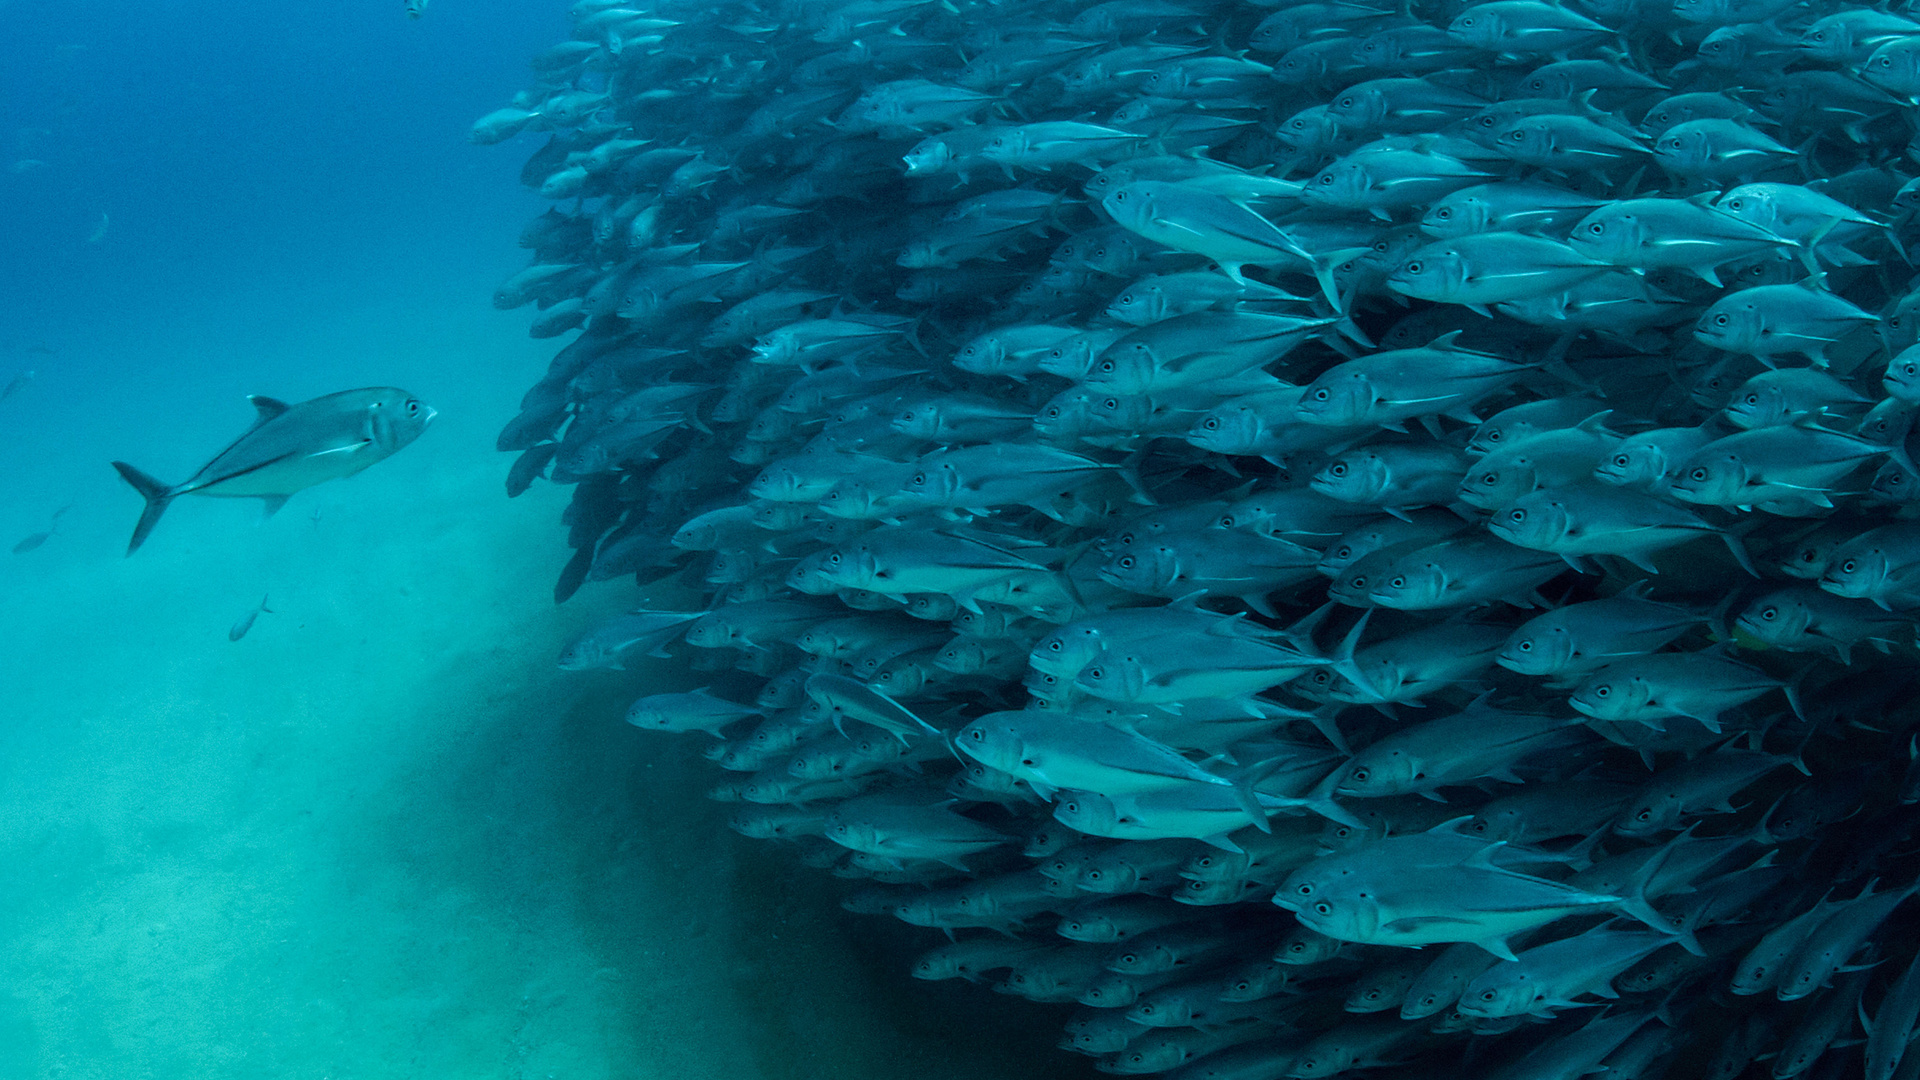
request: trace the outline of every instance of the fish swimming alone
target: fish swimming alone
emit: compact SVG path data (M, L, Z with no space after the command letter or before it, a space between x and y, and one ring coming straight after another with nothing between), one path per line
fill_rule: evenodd
M269 515L277 511L292 494L328 480L351 476L406 447L422 433L437 411L399 388L377 387L338 392L293 405L258 394L249 398L259 414L254 426L181 484L170 486L122 461L111 463L147 502L129 542L128 555L139 549L174 498L187 495L261 498Z

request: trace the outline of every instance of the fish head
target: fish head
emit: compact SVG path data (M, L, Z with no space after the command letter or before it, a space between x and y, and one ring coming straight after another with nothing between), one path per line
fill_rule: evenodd
M1920 43L1905 37L1889 41L1879 46L1859 68L1858 75L1862 80L1895 96L1910 99L1920 92Z
M1632 801L1614 822L1614 831L1621 835L1633 837L1651 836L1676 826L1683 814L1684 802L1679 793L1669 788L1656 784Z
M1578 712L1598 720L1619 721L1633 721L1644 711L1651 698L1651 689L1645 680L1615 665L1596 672L1577 688L1569 698L1569 704Z
M1891 571L1888 559L1868 534L1843 544L1833 551L1819 582L1822 589L1839 596L1849 598L1865 598L1873 596L1883 585Z
M1107 393L1136 394L1150 389L1156 372L1160 365L1152 349L1140 341L1111 346L1092 361L1082 381L1086 387Z
M1576 644L1567 628L1541 619L1525 624L1515 630L1495 660L1499 665L1518 673L1533 676L1548 676L1564 670L1573 663L1576 653Z
M1328 116L1338 125L1358 130L1369 130L1377 126L1387 115L1389 104L1384 92L1377 87L1361 85L1351 87L1337 95L1327 106Z
M1095 401L1104 395L1099 391L1085 386L1075 386L1059 393L1036 411L1032 424L1034 430L1049 439L1064 440L1094 433L1100 429L1093 421L1092 412Z
M1554 550L1566 539L1574 524L1563 500L1552 489L1529 493L1495 514L1489 522L1489 530L1497 536L1519 546L1544 551Z
M1754 183L1739 186L1730 190L1715 203L1716 209L1731 216L1774 232L1779 220L1779 206L1775 196L1777 185Z
M1333 582L1329 587L1329 598L1348 607L1373 607L1376 603L1370 598L1373 587L1381 582L1392 569L1394 553L1377 550L1358 557L1335 574Z
M1376 396L1372 383L1364 374L1336 368L1323 374L1307 387L1295 404L1294 410L1298 418L1308 423L1326 426L1356 426L1364 422L1375 404Z
M1022 767L1021 758L1025 753L1025 740L1020 739L1020 728L1003 717L990 713L954 732L954 748L990 769L997 769L1002 773L1012 773Z
M798 591L810 595L827 595L839 587L827 576L827 560L838 552L830 550L811 553L797 562L788 572L786 579L788 585Z
M1898 399L1909 403L1920 402L1920 346L1913 346L1904 350L1889 361L1883 380L1883 384L1888 393Z
M1127 228L1144 234L1152 229L1156 217L1157 191L1155 183L1150 181L1135 181L1116 186L1101 199L1101 206L1115 222Z
M1067 827L1092 836L1107 836L1116 831L1120 816L1112 801L1105 796L1093 792L1070 790L1058 792L1054 801L1052 817ZM1098 881L1108 875L1104 868L1091 868L1082 874L1093 873Z
M893 658L879 665L867 682L870 688L894 698L910 696L922 690L928 682L930 662L912 653Z
M1450 583L1444 567L1436 562L1425 560L1410 560L1393 564L1373 585L1367 595L1372 604L1403 610L1425 610L1440 606Z
M1465 256L1445 241L1415 250L1388 275L1387 283L1390 288L1407 296L1439 302L1448 302L1460 294L1470 274Z
M1331 958L1338 953L1342 942L1315 931L1303 927L1294 929L1274 951L1274 959L1278 962L1290 966L1304 966L1314 964Z
M1916 495L1920 495L1920 480L1897 462L1889 461L1880 466L1871 481L1866 496L1866 502L1885 504L1898 504L1914 501Z
M1135 656L1104 652L1079 672L1073 683L1079 689L1103 700L1122 702L1136 700L1146 687L1145 675L1139 658Z
M1775 646L1786 646L1802 640L1811 626L1812 614L1806 603L1787 592L1779 592L1756 600L1737 620L1738 627L1757 639Z
M1496 966L1494 971L1500 973L1498 978L1477 979L1466 988L1456 1007L1462 1014L1489 1019L1522 1015L1533 1010L1539 997L1535 981L1525 970L1509 973Z
M1695 339L1711 347L1733 352L1746 352L1759 343L1766 331L1766 321L1760 305L1747 291L1722 298L1701 315L1694 329Z
M1390 466L1379 453L1361 449L1335 457L1312 478L1310 485L1313 489L1341 501L1363 503L1372 501L1385 491L1392 481Z
M1070 624L1037 642L1030 653L1029 661L1032 668L1070 679L1076 677L1083 668L1101 653L1103 644L1097 627L1084 624Z
M1646 227L1637 214L1614 205L1597 209L1581 220L1570 233L1567 242L1576 252L1592 260L1624 266L1634 265L1639 253L1652 242Z
M1449 37L1463 44L1490 51L1501 51L1510 36L1508 22L1492 4L1481 4L1467 9L1452 20L1445 29Z
M1512 502L1532 492L1536 485L1536 474L1529 458L1513 455L1500 455L1498 460L1491 456L1484 458L1463 476L1457 492L1460 501L1481 509L1492 509Z
M1085 891L1116 895L1137 891L1141 883L1140 869L1123 855L1093 859L1081 868L1077 881L1078 887ZM1113 813L1112 821L1117 823L1119 819L1117 808L1106 797L1098 796L1107 806L1101 810L1098 803L1083 803L1080 809L1098 814ZM1094 818L1085 819L1092 825ZM1076 796L1089 793L1075 792Z
M1136 550L1128 550L1100 565L1100 580L1131 592L1153 596L1172 586L1181 571L1178 552L1166 544L1140 544Z
M1704 505L1731 506L1740 504L1749 476L1745 463L1737 453L1708 448L1688 459L1668 486L1670 493L1679 500Z
M1426 777L1417 761L1403 749L1395 747L1376 752L1373 748L1361 752L1345 771L1336 787L1336 794L1366 798L1381 797L1415 790L1417 783Z
M1368 205L1368 197L1374 183L1363 161L1343 159L1325 167L1311 178L1300 190L1300 198L1305 204L1346 209L1360 209Z
M1557 145L1557 135L1552 120L1544 117L1522 117L1506 124L1494 133L1489 143L1492 148L1523 163L1544 163L1553 160Z
M1229 402L1204 414L1187 433L1187 441L1202 449L1227 454L1245 454L1258 446L1265 430L1258 411L1243 403Z
M960 479L958 467L950 461L924 462L910 474L901 490L902 495L913 502L925 505L942 506L952 505L951 501L960 491Z
M1420 225L1421 230L1434 238L1447 239L1490 229L1491 210L1484 197L1469 189L1446 196L1432 204L1423 216Z
M968 674L980 670L988 662L988 655L981 643L975 640L958 640L949 644L940 651L933 661L934 665L942 670L958 674Z
M1007 353L1005 338L1002 334L991 332L974 337L959 349L953 361L954 365L960 369L980 374L995 373L1004 363Z
M1339 122L1331 115L1325 105L1315 105L1301 110L1281 123L1275 131L1275 139L1288 148L1300 153L1320 152L1339 141Z
M1920 342L1920 289L1891 299L1881 312L1881 322L1874 327L1889 355L1900 353ZM1916 192L1920 194L1920 186L1915 187Z
M1726 418L1736 426L1745 429L1775 425L1791 421L1790 403L1786 398L1783 388L1776 384L1751 381L1735 392L1725 409Z
M823 834L832 842L855 851L876 852L880 850L881 838L878 830L872 822L860 821L836 814L830 814Z

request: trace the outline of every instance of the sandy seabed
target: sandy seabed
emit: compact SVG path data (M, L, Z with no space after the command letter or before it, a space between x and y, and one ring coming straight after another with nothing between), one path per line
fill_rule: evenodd
M5 645L0 670L0 1077L13 1078L729 1078L1005 1078L1081 1075L1083 1064L1049 1049L1060 1016L972 988L907 980L906 959L928 937L836 909L841 885L723 827L729 809L699 796L716 777L697 740L642 733L618 722L627 699L685 680L671 669L565 674L552 663L562 643L587 622L633 601L632 582L594 584L557 609L549 586L565 556L557 519L568 493L544 483L510 503L492 436L552 350L522 337L523 318L487 311L481 281L419 286L399 271L350 292L384 302L273 304L238 295L154 327L83 329L0 414L0 465L13 489L0 510ZM181 499L136 558L120 557L139 504L105 466L119 456L170 480L182 477L249 422L243 392L302 398L368 382L405 385L442 409L421 442L359 477L306 491L264 523L254 502ZM52 541L25 556L3 551L65 501L76 503ZM265 592L272 610L237 644L226 632ZM96 358L128 356L124 376Z

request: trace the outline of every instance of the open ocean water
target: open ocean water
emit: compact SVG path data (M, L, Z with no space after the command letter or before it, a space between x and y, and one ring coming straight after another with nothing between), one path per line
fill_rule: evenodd
M563 4L442 1L411 23L396 0L301 5L0 1L0 383L35 373L0 409L0 549L38 532L71 503L46 543L0 564L0 1078L1003 1077L1055 1074L1051 1031L1021 1025L1033 1011L947 984L902 991L899 932L839 911L831 881L725 829L726 808L700 798L712 775L692 744L653 739L615 720L626 699L666 678L658 671L569 675L553 665L566 638L627 602L627 590L592 585L559 610L549 587L566 554L552 539L567 490L546 484L509 503L493 436L552 351L487 297L524 259L512 238L543 205L515 181L519 158L467 145L470 121L524 84L527 56L567 33ZM254 500L182 499L133 559L122 555L140 500L107 466L118 458L175 483L251 424L250 392L296 401L363 384L403 386L440 410L418 445L368 473L303 492L267 521ZM236 643L227 630L266 595L270 610Z

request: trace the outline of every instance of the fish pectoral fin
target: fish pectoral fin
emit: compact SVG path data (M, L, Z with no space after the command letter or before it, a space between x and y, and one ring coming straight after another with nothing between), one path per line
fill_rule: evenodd
M263 507L263 519L273 517L283 507L291 496L286 494L261 496Z
M356 452L372 444L372 439L355 442L315 452L306 456L310 458L318 458L336 454Z

